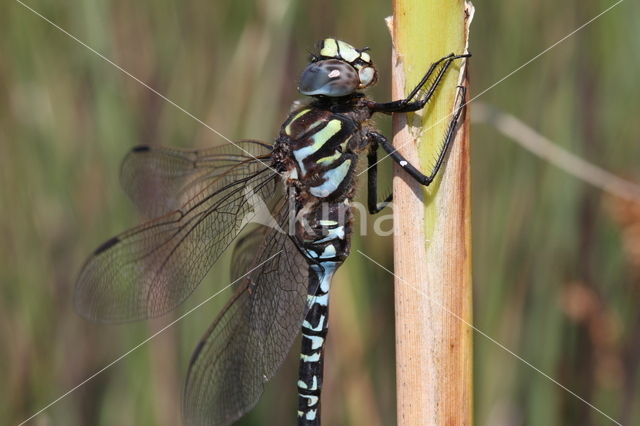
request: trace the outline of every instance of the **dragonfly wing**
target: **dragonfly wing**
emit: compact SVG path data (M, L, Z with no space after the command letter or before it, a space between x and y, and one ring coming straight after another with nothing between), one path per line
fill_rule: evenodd
M183 404L183 413L185 424L191 426L232 424L256 404L263 391L265 383L272 378L285 358L298 333L307 310L308 264L288 235L269 227L248 273L243 277L237 292L207 332L193 354L186 383ZM240 255L240 263L247 257Z
M268 165L272 147L260 141L246 140L203 150L182 150L157 146L141 146L133 148L124 159L120 172L121 185L141 213L148 218L154 218L178 209L189 200L206 188L211 193L236 180L246 177L253 170L237 166L241 164L261 161Z
M256 258L256 254L260 249L266 239L269 232L270 228L266 226L259 226L247 230L246 234L240 237L235 243L232 255L230 269L230 277L232 282L240 282L244 275L251 269Z
M187 202L179 209L123 233L107 241L97 249L84 265L77 282L74 302L79 313L92 320L102 322L119 322L159 316L173 309L189 296L245 224L270 203L283 196L279 176L262 162L252 159L239 163L228 169L228 174L235 176L231 182L226 181L226 175L213 177Z

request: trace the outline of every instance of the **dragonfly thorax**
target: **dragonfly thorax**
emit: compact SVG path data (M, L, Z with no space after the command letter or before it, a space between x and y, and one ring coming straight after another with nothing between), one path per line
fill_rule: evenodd
M314 198L324 200L339 201L352 195L353 177L357 159L357 152L361 143L361 125L348 115L339 113L312 104L293 111L283 125L274 150L287 152L288 177L296 180L295 184L301 190L303 198Z

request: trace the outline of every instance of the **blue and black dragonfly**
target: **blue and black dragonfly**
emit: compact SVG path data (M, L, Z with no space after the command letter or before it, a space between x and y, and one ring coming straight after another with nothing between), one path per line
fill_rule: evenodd
M300 331L302 335L298 383L297 425L319 425L323 367L323 350L327 332L329 293L332 276L349 254L356 165L359 155L366 152L368 164L368 209L376 214L391 201L391 195L379 202L377 194L377 153L379 147L421 184L429 185L437 174L454 136L465 102L465 90L459 86L454 110L436 162L430 173L425 175L403 158L369 120L376 113L403 113L420 110L430 100L453 62L471 55L448 55L433 63L407 98L382 104L369 99L360 91L374 85L378 75L367 49L358 49L340 40L328 38L320 42L299 80L298 91L313 98L308 104L295 107L282 126L273 144L247 140L206 150L187 151L151 146L137 146L125 158L121 171L122 186L144 215L156 218L112 238L97 248L86 262L78 278L74 304L81 315L93 321L115 323L161 316L179 306L194 290L247 223L256 221L257 203L270 211L271 219L237 242L232 255L232 279L238 281L234 294L197 345L190 362L182 403L183 418L186 425L223 425L235 422L256 404L266 383L274 376Z

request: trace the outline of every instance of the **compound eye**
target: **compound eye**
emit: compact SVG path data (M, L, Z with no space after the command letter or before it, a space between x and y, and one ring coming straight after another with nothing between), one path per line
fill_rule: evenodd
M323 60L309 64L303 72L299 82L298 89L302 94L311 96L320 95L335 97L345 96L353 93L360 85L358 74L354 68L348 64L342 61L333 59Z

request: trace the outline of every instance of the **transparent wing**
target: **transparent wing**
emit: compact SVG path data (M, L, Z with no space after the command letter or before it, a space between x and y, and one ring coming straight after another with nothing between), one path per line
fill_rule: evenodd
M245 235L241 236L235 243L232 255L232 259L230 267L231 271L230 276L232 282L237 281L252 268L257 253L270 230L268 226L259 226L248 230Z
M189 151L155 146L141 146L133 148L127 155L122 164L120 174L121 185L141 213L148 218L154 218L176 210L206 188L211 193L235 180L245 177L246 169L236 167L243 162L262 161L268 165L272 147L260 141L245 140L204 150Z
M120 322L158 316L175 308L192 292L244 225L259 213L260 208L265 208L282 197L281 184L278 175L261 161L250 159L237 163L220 176L214 175L198 184L202 186L181 208L123 233L109 240L99 247L86 262L77 281L75 293L75 306L80 314L94 321L107 322Z
M285 358L298 333L307 310L308 264L288 235L270 227L258 249L258 254L251 263L250 273L244 277L236 294L223 310L203 338L193 354L186 383L183 404L184 423L189 426L216 425L227 425L233 423L256 404L267 381L271 379ZM245 262L244 250L237 251L239 262Z

